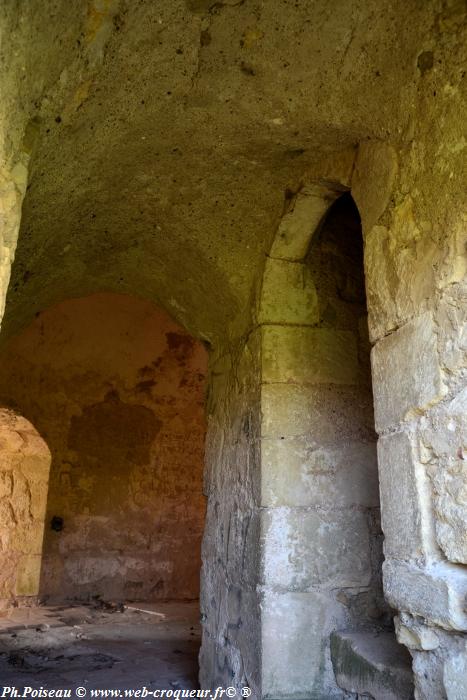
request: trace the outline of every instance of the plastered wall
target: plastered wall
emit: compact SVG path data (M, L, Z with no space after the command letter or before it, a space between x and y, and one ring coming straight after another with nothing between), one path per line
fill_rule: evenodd
M120 294L97 294L85 298L66 301L38 315L34 322L4 348L1 354L0 389L3 404L18 406L38 427L52 454L40 588L41 597L50 600L96 596L122 599L197 598L199 591L200 547L205 508L202 486L204 447L204 387L206 368L206 350L152 303Z

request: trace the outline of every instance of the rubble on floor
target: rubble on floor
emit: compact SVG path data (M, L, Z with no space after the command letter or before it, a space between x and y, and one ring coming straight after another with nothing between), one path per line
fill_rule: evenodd
M0 677L3 684L59 689L77 687L115 689L142 688L197 688L198 658L200 639L198 603L171 603L126 605L110 604L62 606L14 609L0 616Z

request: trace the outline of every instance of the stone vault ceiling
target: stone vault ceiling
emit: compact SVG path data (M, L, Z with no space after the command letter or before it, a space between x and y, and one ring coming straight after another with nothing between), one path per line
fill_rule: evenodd
M38 311L63 298L104 290L132 293L158 301L194 334L214 342L221 333L239 334L247 327L253 290L283 208L286 189L296 190L305 172L326 152L350 146L369 138L404 141L420 73L416 63L432 21L433 3L399 0L382 4L377 0L225 1L187 0L143 1L81 0L46 2L31 0L16 11L15 40L27 74L28 91L22 98L33 140L29 183L4 322L5 335L15 331Z

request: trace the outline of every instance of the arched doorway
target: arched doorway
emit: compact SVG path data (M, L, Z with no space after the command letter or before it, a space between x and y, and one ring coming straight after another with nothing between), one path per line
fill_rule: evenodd
M413 688L409 654L396 642L390 609L384 598L382 580L383 560L376 441L374 423L364 271L363 239L359 213L350 193L337 190L329 193L319 186L297 196L296 215L306 235L301 239L286 239L294 224L286 222L281 239L281 228L265 267L260 314L262 345L262 537L264 544L262 623L264 697L341 697L342 691L371 694L385 691L387 697L410 698ZM308 207L310 225L304 224ZM313 207L318 217L313 221Z
M49 625L86 625L82 636L93 640L97 650L91 657L78 650L80 637L71 644L50 639L49 662L40 657L42 680L58 684L67 664L75 668L76 682L84 672L98 685L111 683L117 678L127 688L147 677L149 667L156 683L179 667L186 684L197 685L199 585L205 506L203 491L204 439L205 430L204 401L207 354L204 347L151 302L125 295L102 293L62 302L37 315L33 323L7 342L1 351L0 392L4 404L17 406L39 425L53 456L48 489L43 492L44 537L37 552L37 595L50 613ZM30 655L43 641L33 638L16 648L15 664L24 647ZM37 658L22 660L33 667L27 672L33 673ZM97 627L103 620L106 626L104 636ZM167 660L174 650L178 651L171 664ZM1 672L15 673L8 667ZM164 629L172 640L164 638Z
M0 610L7 610L14 604L28 606L38 602L40 590L40 579L42 560L42 546L51 460L50 450L44 440L29 420L14 411L2 408L0 414Z

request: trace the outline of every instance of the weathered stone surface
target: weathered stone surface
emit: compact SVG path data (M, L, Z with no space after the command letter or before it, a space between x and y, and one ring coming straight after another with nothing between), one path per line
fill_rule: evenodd
M467 280L456 284L452 284L443 290L435 319L438 327L438 343L441 366L448 374L445 381L452 381L452 376L460 375L465 383L467 375Z
M16 597L36 597L39 593L44 526L47 498L48 474L51 461L51 455L47 445L29 421L23 417L5 409L0 409L0 447L3 469L6 465L8 470L0 471L0 549L2 561L2 567L0 571L0 596L2 609L11 604ZM41 476L41 482L29 477L30 471L34 472L34 464Z
M14 172L6 173L0 169L0 325L4 313L6 296L10 277L11 265L14 259L20 223L22 202L26 188L27 180L27 157L24 163L18 162L17 167Z
M424 463L430 464L442 460L444 464L462 459L464 448L467 452L467 386L458 392L451 398L447 399L427 412L421 419L419 424L420 450Z
M40 552L36 554L30 554L22 556L18 560L15 586L14 591L14 596L37 596L39 592L42 557Z
M351 587L368 586L371 576L369 534L365 515L357 510L328 511L299 508L276 507L263 510L261 534L264 548L263 576L265 585L285 590L306 590L313 586L319 585L321 590L339 587Z
M467 687L467 649L462 653L456 654L447 660L444 666L443 675L444 688L447 700L464 700Z
M437 542L449 560L458 563L467 563L467 466L465 459L467 455L467 389L462 389L449 400L444 401L432 409L420 420L419 437L419 446L421 457L426 466L433 492L435 523Z
M435 630L422 622L419 618L411 616L410 614L403 612L394 618L395 630L397 638L400 644L404 644L408 648L412 650L425 651L433 650L438 648L440 644L440 640Z
M420 558L426 550L426 535L424 540L423 516L420 501L422 497L419 487L419 481L422 477L417 475L417 470L422 470L423 466L417 464L411 442L410 436L405 433L394 433L380 438L377 445L381 503L381 522L385 538L384 543L385 556L401 559Z
M262 476L262 506L299 506L320 505L332 507L356 506L379 507L378 469L375 444L350 441L344 446L320 446L310 438L304 437L290 438L263 439L261 444Z
M321 384L325 383L346 384L356 384L358 380L358 365L356 339L354 334L348 331L341 331L322 328L318 329L304 327L264 326L262 330L263 336L262 363L262 382L291 382L301 384Z
M388 226L376 225L367 233L365 241L365 267L367 292L369 303L369 324L370 336L373 342L384 337L430 307L427 301L436 294L437 286L435 276L436 266L441 266L441 259L445 253L443 246L446 242L437 245L430 234L432 230L432 223L425 220L417 221L416 205L411 194L405 193L399 196L397 205L392 207L385 217L388 222Z
M437 353L436 328L430 313L425 313L379 341L372 350L372 370L376 428L379 432L396 425L405 419L407 415L427 407L441 398L445 394Z
M360 210L362 218L362 225L364 234L369 233L387 208L392 191L397 170L397 155L395 149L388 144L381 142L367 142L359 145L355 163L355 168L352 175L352 195Z
M297 698L314 697L341 698L341 693L335 684L328 650L323 642L335 622L334 613L326 597L315 592L301 593L294 592L280 593L266 592L261 603L262 624L262 692L264 698ZM321 630L321 634L316 634L317 630Z
M12 493L13 489L13 479L11 474L8 470L0 473L0 499L4 497L10 497Z
M443 672L443 661L439 654L432 652L411 650L413 661L413 667L415 686L415 698L423 700L446 700L446 695L442 678Z
M282 218L271 249L271 257L294 261L302 260L305 256L312 236L321 222L329 208L339 193L325 187L315 186L302 191L296 196L291 209Z
M260 389L259 354L259 333L252 333L246 344L242 344L227 358L214 359L212 367L215 377L209 404L210 412L207 437L209 466L206 475L205 488L209 496L202 552L201 612L204 632L200 656L200 682L202 687L209 688L220 686L251 687L253 697L259 697L261 681L261 619L258 587L261 560L259 519L256 509L259 499L260 463L259 444Z
M434 494L435 516L435 524L437 540L449 561L463 564L467 564L467 464L464 458L447 464L439 463L438 468L433 469L432 479Z
M361 386L329 385L321 385L317 387L288 384L262 384L261 391L262 422L261 426L262 436L266 438L295 437L307 436L310 440L323 445L335 445L342 441L346 443L355 442L375 442L374 420L371 394L362 394Z
M443 563L438 563L429 567L419 568L414 565L394 560L386 560L383 565L383 577L385 594L390 605L396 609L408 612L414 615L418 615L446 629L467 631L467 616L464 608L467 591L467 574L461 567Z
M319 319L318 299L315 286L308 267L302 263L279 260L272 258L268 258L265 266L258 319L259 323L274 324L284 323L306 325L316 324Z
M331 636L331 657L338 685L345 691L375 698L379 700L411 700L413 696L413 681L410 655L404 647L398 644L391 633L377 632L334 632Z
M466 641L465 634L456 634L451 631L447 631L435 626L428 628L435 632L438 642L438 646L430 650L420 650L411 647L415 685L415 697L424 700L447 700L451 697L458 699L465 697L465 671ZM419 629L425 622L417 618L412 619Z

